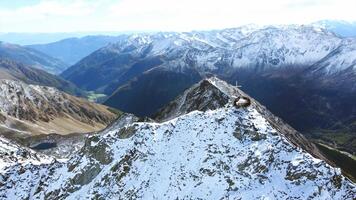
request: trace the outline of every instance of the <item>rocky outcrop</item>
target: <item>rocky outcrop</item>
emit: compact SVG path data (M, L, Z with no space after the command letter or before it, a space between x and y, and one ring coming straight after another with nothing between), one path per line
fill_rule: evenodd
M218 88L213 85L209 80L203 80L185 91L181 95L158 111L157 113L153 115L153 119L159 121L163 121L171 119L190 112L196 110L202 111L213 110L222 107L229 102L231 97L224 93Z

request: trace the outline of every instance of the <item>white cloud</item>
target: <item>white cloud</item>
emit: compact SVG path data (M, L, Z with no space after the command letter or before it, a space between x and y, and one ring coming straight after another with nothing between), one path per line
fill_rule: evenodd
M87 0L53 0L49 1L43 1L37 5L20 8L13 10L0 9L0 31L46 32L61 31L105 31L144 30L177 30L181 31L190 30L232 27L250 23L261 24L309 23L315 21L323 19L331 19L356 20L356 14L353 10L356 6L356 0L243 0L122 0L118 1L112 0L91 1Z
M0 31L3 32L17 31L21 32L34 32L38 31L43 32L51 32L51 29L56 29L57 26L63 28L65 32L66 25L72 19L76 20L82 17L85 17L94 13L95 13L95 7L91 4L87 2L77 0L79 1L71 1L70 3L62 1L42 1L38 4L32 6L22 7L15 9L0 9Z

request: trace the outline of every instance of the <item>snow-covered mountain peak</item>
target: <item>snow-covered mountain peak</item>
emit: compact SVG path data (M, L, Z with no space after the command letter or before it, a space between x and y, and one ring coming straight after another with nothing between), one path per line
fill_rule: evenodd
M185 91L181 95L157 112L154 118L159 121L165 121L169 119L172 119L181 115L186 114L192 111L197 110L204 111L217 109L225 106L228 102L232 100L232 94L228 93L226 88L219 87L220 80L216 78L209 78L211 79L206 79L194 85L190 88ZM238 94L235 89L236 95Z
M161 123L155 122L140 122L131 115L125 115L105 130L89 137L79 154L62 164L54 163L50 165L27 166L25 173L17 173L18 168L6 172L7 182L0 189L0 196L10 199L14 197L36 199L102 199L199 199L284 199L288 198L303 199L351 199L355 197L356 187L340 173L339 169L333 168L323 161L315 158L301 148L297 141L286 135L287 125L281 126L282 122L278 125L258 103L245 107L235 107L232 102L222 102L220 106L202 111L198 108ZM219 99L228 101L230 91L233 87L215 78L210 78L199 83L185 92L185 106L193 99L198 100L215 101Z

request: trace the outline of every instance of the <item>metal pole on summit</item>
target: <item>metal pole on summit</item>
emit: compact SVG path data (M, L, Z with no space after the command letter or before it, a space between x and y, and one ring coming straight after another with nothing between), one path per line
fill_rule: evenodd
M243 86L239 85L238 86L238 81L236 79L235 83L235 87L240 88Z

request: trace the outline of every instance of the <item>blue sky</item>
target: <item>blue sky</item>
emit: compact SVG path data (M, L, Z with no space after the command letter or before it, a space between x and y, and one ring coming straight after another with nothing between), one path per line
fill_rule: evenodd
M351 21L356 21L356 0L11 0L0 1L0 32L75 32L98 31L141 31L145 30L156 31L184 31L226 28L249 24L265 25L270 24L305 24L324 19L333 19Z

